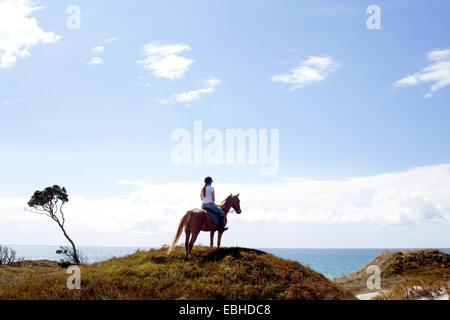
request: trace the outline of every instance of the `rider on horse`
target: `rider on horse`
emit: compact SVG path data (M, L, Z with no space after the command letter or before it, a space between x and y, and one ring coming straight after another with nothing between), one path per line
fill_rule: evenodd
M186 235L185 244L187 258L191 256L192 249L198 235L202 231L210 232L210 249L212 250L214 241L213 241L215 232L218 231L217 247L220 249L222 233L229 228L225 228L227 215L232 208L237 214L241 213L239 194L235 195L230 193L221 203L216 206L214 203L215 199L214 190L211 186L212 181L211 177L205 177L205 185L202 189L201 193L201 197L203 204L201 209L196 208L186 211L186 212L181 219L176 233L174 238L168 249L168 254L173 251L184 229ZM219 216L218 227L211 220L210 215L204 211L207 210Z
M227 230L224 226L224 213L215 203L215 198L214 189L211 185L213 181L211 177L207 176L204 180L205 184L201 191L202 209L215 213L219 217L218 231L223 232Z

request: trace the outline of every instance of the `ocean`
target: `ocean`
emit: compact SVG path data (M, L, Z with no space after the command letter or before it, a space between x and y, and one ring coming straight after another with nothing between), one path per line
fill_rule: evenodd
M282 258L299 262L303 265L307 266L331 279L342 276L357 270L362 267L373 258L384 251L403 250L401 249L301 249L273 248L260 248L258 249L275 255ZM148 251L149 247L100 247L80 246L79 249L86 258L88 263L92 263L106 260L115 257L119 257L133 253L139 249ZM49 260L59 260L58 255L54 252L60 247L54 246L7 245L16 251L18 256L30 260L48 259ZM450 248L439 248L439 250L450 253Z

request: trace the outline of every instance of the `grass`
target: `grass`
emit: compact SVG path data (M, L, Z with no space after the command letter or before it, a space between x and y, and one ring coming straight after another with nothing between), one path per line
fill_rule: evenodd
M0 289L2 292L4 288L8 286L13 286L28 280L30 278L43 276L48 274L52 274L56 271L61 271L58 267L58 263L54 261L44 260L40 260L36 261L22 261L21 263L14 266L10 266L0 265Z
M81 290L69 290L66 286L68 275L53 262L35 262L35 267L26 261L22 267L0 267L0 299L170 299L286 299L329 300L356 299L353 295L330 281L322 275L296 262L285 260L258 250L243 248L223 248L212 251L205 247L195 247L191 259L185 259L184 248L178 247L168 256L166 248L147 251L139 251L127 256L93 264L81 266ZM3 280L10 278L12 282Z
M355 294L359 294L376 291L367 289L366 281L369 275L366 271L367 267L371 265L376 265L380 267L381 273L381 289L390 291L379 297L386 299L403 299L407 297L401 293L403 289L414 286L421 286L424 288L428 288L430 292L439 288L449 288L450 280L450 254L438 250L430 249L424 250L411 250L384 252L373 259L362 268L353 273L333 280L337 284Z

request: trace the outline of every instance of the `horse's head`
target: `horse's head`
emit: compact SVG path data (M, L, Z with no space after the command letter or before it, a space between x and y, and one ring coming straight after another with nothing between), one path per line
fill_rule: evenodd
M235 195L230 194L229 198L232 200L230 200L231 208L233 208L237 214L240 214L241 212L239 196L241 194L237 193L239 194Z

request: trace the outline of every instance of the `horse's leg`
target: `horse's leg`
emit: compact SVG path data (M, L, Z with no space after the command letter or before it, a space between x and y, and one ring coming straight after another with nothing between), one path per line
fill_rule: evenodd
M185 246L186 256L190 255L189 254L189 240L191 233L191 232L189 228L189 227L188 225L185 229L185 233L186 237L185 242Z
M219 230L218 235L218 246L217 244L218 248L220 248L221 242L221 240L223 232L220 232Z
M211 231L210 234L210 251L212 251L213 247L214 239L214 235L215 231Z
M191 230L192 232L192 237L189 243L189 252L188 257L192 256L191 255L192 249L195 242L200 231L201 230Z

